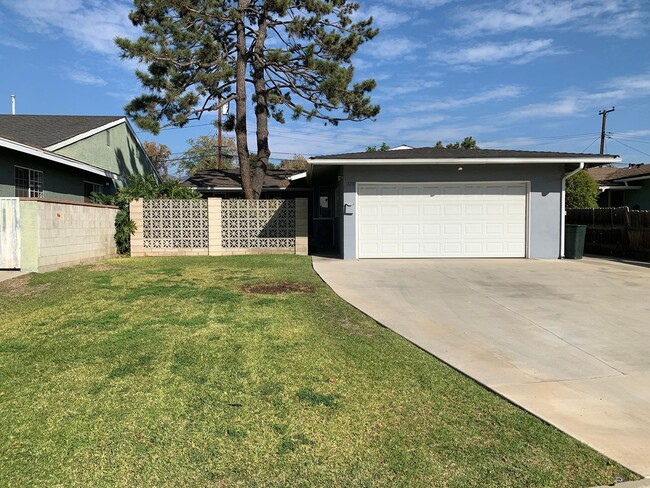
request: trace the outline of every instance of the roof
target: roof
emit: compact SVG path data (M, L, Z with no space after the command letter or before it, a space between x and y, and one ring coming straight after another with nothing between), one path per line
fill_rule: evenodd
M587 170L592 177L602 186L621 184L623 181L631 179L641 179L650 178L650 164L635 164L626 168L606 167L591 168Z
M480 160L506 159L515 160L586 160L618 160L618 156L576 153L532 151L490 149L476 149L423 147L419 148L387 151L363 152L319 156L311 158L309 163L316 164L322 161L353 162L377 162L385 160L400 160L406 162L410 160L421 162L431 162L449 160L469 160L473 159Z
M88 116L66 115L12 115L0 114L0 137L16 142L43 149L67 140L84 133L89 132L104 126L124 119L124 116Z
M231 190L241 190L241 178L239 169L211 169L200 171L184 180L182 184L186 186L194 187L200 190L216 189ZM303 174L304 170L268 169L263 185L263 190L284 190L291 186L291 188L306 188L306 182L305 178L301 178L290 180L289 178Z

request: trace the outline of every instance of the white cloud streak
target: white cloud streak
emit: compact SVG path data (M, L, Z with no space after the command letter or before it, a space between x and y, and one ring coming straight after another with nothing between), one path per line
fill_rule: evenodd
M462 48L450 49L441 49L431 54L430 59L436 62L463 68L471 68L476 66L507 62L518 64L524 64L541 57L566 54L566 51L553 47L553 39L524 39L504 43L488 42Z
M422 104L421 110L453 110L485 103L517 98L521 96L524 92L523 87L515 85L504 85L495 88L464 97L448 98L429 103Z
M558 94L550 102L529 104L515 109L505 114L506 119L514 121L530 118L552 118L582 115L588 113L594 113L604 105L612 105L620 101L650 97L650 73L614 78L602 84L603 90L589 92L582 90L567 90Z
M80 70L69 70L67 73L67 77L71 80L79 84L85 85L96 86L103 86L107 84L105 80L100 77L86 71Z
M597 34L624 37L633 37L643 35L643 27L648 18L648 11L644 12L641 3L637 0L515 0L507 2L503 7L494 7L493 4L459 8L455 16L458 27L451 31L458 36L471 36L507 33L527 29L572 28L576 30L592 31Z
M29 30L56 37L65 37L73 41L79 49L108 55L116 55L118 51L113 40L116 36L133 37L138 33L128 18L130 5L120 2L104 2L97 0L22 0L18 2L6 3L7 7L20 14Z
M425 46L421 43L417 42L405 37L390 37L382 38L378 37L372 43L372 50L367 50L367 54L376 58L389 59L393 59L410 55L420 48Z

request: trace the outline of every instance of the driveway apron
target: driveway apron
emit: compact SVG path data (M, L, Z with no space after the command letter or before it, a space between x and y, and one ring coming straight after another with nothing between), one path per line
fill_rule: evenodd
M340 260L314 257L314 268L327 284L345 300L420 347L534 414L642 475L650 476L650 294L650 268L601 259L543 261L514 259L482 260Z

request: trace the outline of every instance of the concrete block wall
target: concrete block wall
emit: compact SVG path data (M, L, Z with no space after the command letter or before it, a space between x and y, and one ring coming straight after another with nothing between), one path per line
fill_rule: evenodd
M308 200L305 198L298 198L296 201L296 220L295 243L295 254L300 255L308 255Z
M20 201L21 209L21 270L33 272L45 272L68 266L96 261L116 255L116 247L114 243L116 207L62 201L25 199Z
M308 255L308 200L304 198L296 198L295 244L293 248L224 248L222 244L222 198L208 198L208 249L145 248L143 234L143 204L141 200L130 202L130 218L136 223L136 232L131 237L131 257L151 256L208 255L212 256L258 254L289 254Z

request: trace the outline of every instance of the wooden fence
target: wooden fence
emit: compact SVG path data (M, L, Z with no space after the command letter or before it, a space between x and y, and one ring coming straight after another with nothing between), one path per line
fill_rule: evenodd
M566 224L578 224L587 226L585 245L585 253L598 255L613 256L646 261L650 261L650 211L644 210L631 210L627 207L620 207L616 208L582 209L567 209Z

